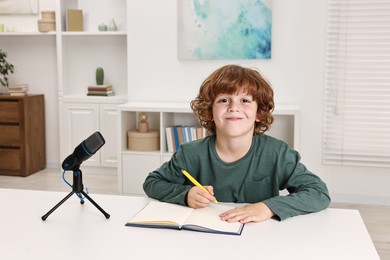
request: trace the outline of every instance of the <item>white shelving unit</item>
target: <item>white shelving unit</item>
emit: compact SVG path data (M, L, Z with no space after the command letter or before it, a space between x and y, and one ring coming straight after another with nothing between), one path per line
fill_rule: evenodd
M119 119L118 124L117 142L119 147L118 156L118 189L120 193L135 195L144 195L142 185L147 175L152 171L156 169L163 163L169 160L172 154L168 152L165 132L165 128L172 125L199 125L188 103L159 103L137 102L129 102L118 106ZM300 122L299 111L299 107L294 105L279 105L274 112L275 122L271 130L266 133L285 141L297 150L299 147L299 128ZM160 149L157 151L143 152L128 150L127 131L138 128L138 117L141 112L148 112L149 121L149 127L153 129L158 129L160 136Z
M60 126L60 157L64 158L84 139L95 131L100 131L106 141L106 145L87 161L82 166L96 166L96 171L105 167L109 167L105 172L111 168L114 174L117 163L116 128L117 114L116 106L127 101L127 24L126 20L127 10L127 0L116 0L114 5L110 0L89 1L85 0L57 0L56 21L56 37L58 76L59 118ZM97 67L103 67L105 78L104 83L113 85L115 96L105 97L87 96L87 88L91 85L96 85L95 72ZM83 9L84 32L66 32L66 13L68 9ZM116 23L119 30L102 32L98 31L98 25L102 23L108 24L112 18Z
M127 101L127 44L127 0L98 0L94 1L86 0L39 0L39 14L34 15L4 16L1 22L13 28L14 32L4 32L0 33L1 46L12 47L27 63L34 61L30 66L40 78L45 78L45 72L51 79L49 88L57 90L50 93L58 98L58 102L49 97L51 104L58 104L59 115L55 115L59 122L60 159L66 158L79 143L95 131L100 131L106 140L106 144L92 157L82 164L84 166L95 166L92 171L96 172L102 170L106 173L116 174L117 157L116 132L117 111L116 106ZM97 67L103 67L105 74L105 83L113 85L115 96L105 97L86 96L88 86L96 84L95 73ZM83 31L78 32L68 31L66 27L66 14L68 9L81 9L83 13ZM37 22L44 10L55 10L56 31L46 32L39 32ZM98 26L103 23L109 25L114 19L118 30L102 32L98 30ZM15 66L20 76L23 72L23 66ZM48 82L48 80L35 81L40 84ZM34 82L30 75L29 82Z

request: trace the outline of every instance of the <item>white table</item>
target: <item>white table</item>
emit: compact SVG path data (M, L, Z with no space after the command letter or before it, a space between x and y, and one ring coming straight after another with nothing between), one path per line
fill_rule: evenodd
M68 193L56 192L0 189L0 259L110 259L216 259L355 259L373 260L379 258L358 210L330 209L318 213L291 218L281 222L270 220L260 223L251 223L246 225L241 236L221 235L187 231L125 227L126 221L139 211L149 200L148 198L124 196L89 194L92 199L111 215L110 219L106 219L99 210L88 201L82 206L75 194L50 215L45 222L40 219Z

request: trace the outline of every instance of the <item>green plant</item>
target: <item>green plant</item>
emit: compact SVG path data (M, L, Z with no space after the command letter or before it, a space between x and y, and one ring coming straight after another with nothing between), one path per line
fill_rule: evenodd
M103 85L104 79L104 71L102 67L98 67L96 70L96 84L99 85Z
M7 58L7 53L0 49L0 84L3 86L8 87L9 84L8 79L8 75L13 73L14 71L14 66L11 64L9 64L6 58Z

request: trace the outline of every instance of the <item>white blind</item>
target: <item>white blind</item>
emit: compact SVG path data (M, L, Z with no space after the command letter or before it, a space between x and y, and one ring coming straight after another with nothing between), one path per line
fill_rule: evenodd
M328 20L327 28L324 114L323 161L327 164L379 166L390 167L390 0L328 0Z

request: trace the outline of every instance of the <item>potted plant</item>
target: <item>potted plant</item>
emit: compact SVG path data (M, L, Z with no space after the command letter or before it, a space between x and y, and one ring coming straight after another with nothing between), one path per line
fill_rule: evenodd
M7 53L0 49L0 85L4 87L8 87L9 84L8 79L8 75L13 73L14 71L14 66L11 64L9 64L6 58L7 58Z

